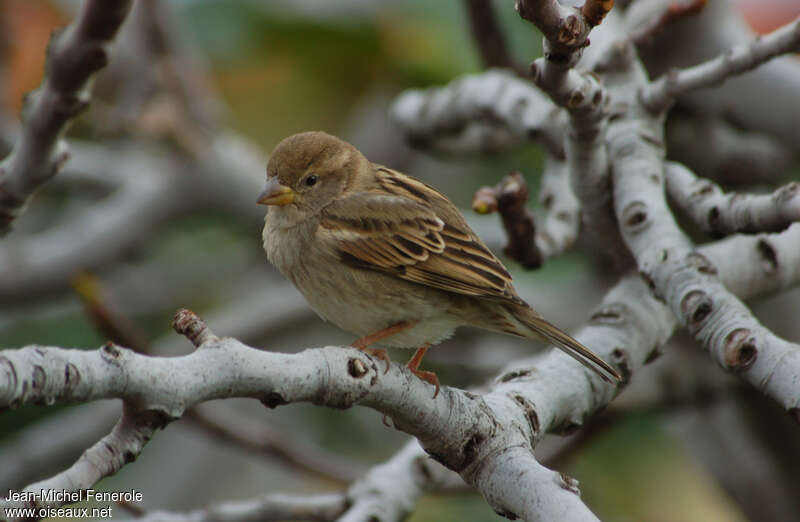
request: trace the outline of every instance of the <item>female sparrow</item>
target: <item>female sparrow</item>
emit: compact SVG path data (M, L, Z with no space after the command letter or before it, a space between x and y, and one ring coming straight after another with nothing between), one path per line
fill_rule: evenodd
M610 383L621 378L613 367L561 330L546 321L516 294L508 271L468 226L457 208L437 190L411 177L368 161L354 146L323 132L307 132L288 137L276 146L267 166L267 183L257 203L273 206L265 217L263 244L269 261L296 286L319 316L361 337L352 345L384 359L389 367L387 352L368 348L373 342L392 347L418 348L408 365L413 374L436 386L434 398L440 389L437 376L417 368L427 348L451 336L456 328L465 324L525 338L548 340Z

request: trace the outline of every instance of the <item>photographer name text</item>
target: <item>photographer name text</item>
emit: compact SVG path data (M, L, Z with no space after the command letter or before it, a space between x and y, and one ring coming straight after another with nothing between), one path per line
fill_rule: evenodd
M71 503L85 501L110 502L141 502L143 498L142 493L136 490L120 491L101 491L90 489L74 491L66 490L43 489L38 492L32 491L17 491L9 490L6 500L11 501L34 502L56 502Z

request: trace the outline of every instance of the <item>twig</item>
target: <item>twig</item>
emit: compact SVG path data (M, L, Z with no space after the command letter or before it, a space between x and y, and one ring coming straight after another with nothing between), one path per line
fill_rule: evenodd
M115 343L129 347L139 353L148 353L148 345L142 332L135 328L133 324L115 312L109 305L105 296L102 284L98 277L88 273L81 273L73 278L73 287L81 299L88 316L100 333Z
M23 134L11 153L0 165L0 234L7 233L16 217L20 215L36 189L56 174L68 158L68 147L61 138L72 119L88 107L92 76L107 64L110 43L130 10L131 0L86 0L77 19L64 30L54 35L49 46L45 78L40 88L33 92L26 103Z
M525 75L524 68L512 58L507 45L505 35L501 29L492 5L491 0L463 0L468 17L472 36L481 55L485 68L496 67L511 69L521 76Z
M751 233L779 231L800 220L800 183L792 182L767 195L760 195L741 193L731 193L725 194L717 184L697 177L687 168L680 164L670 163L665 170L666 188L673 201L685 212L705 231L715 236L720 236L740 232Z
M182 418L213 436L251 453L261 454L289 465L298 470L331 481L349 484L364 472L363 466L351 460L345 459L333 454L329 454L297 440L293 440L286 434L276 433L264 426L262 421L255 422L240 416L226 415L204 409L192 408Z
M750 70L779 55L800 49L800 19L762 37L757 38L750 43L734 47L726 54L693 67L673 71L642 87L640 93L640 98L643 105L652 112L660 112L669 106L675 98L700 88L718 84L728 78Z
M473 199L472 207L477 213L486 214L496 210L501 214L503 227L508 237L508 243L504 250L505 254L521 263L525 268L532 269L539 268L542 264L543 260L537 244L534 240L536 236L536 229L533 216L527 208L528 192L527 184L520 172L513 172L501 180L495 187L483 187L477 191Z
M545 0L541 1L527 0L515 0L515 8L522 18L531 22L539 28L549 45L549 49L546 53L548 60L560 64L574 65L579 55L579 51L588 44L588 35L592 28L600 23L613 6L613 0L587 0L581 9L564 7L556 0Z
M472 209L481 214L499 211L509 244L504 248L504 253L527 268L538 268L546 260L560 255L573 245L578 236L579 218L580 211L579 204L570 187L564 163L548 156L539 194L539 198L545 208L546 214L542 225L536 228L533 216L527 209L528 190L524 179L520 173L514 173L504 178L494 187L483 187L477 191L473 198Z

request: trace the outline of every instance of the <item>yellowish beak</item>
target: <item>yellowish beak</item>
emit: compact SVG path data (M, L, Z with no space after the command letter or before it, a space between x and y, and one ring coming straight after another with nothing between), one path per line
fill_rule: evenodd
M259 196L257 202L258 204L283 206L293 202L296 194L291 188L279 183L277 177L273 177L268 179L263 190Z

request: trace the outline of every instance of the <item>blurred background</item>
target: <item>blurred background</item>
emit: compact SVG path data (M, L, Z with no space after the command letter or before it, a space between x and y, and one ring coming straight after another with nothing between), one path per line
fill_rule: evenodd
M350 335L316 318L296 291L269 266L261 247L263 208L255 204L269 152L282 138L299 131L324 130L350 141L374 161L402 170L439 188L467 213L475 190L519 169L532 188L531 208L541 210L535 196L544 155L537 144L502 152L452 156L411 149L387 116L392 101L402 90L446 84L460 75L484 70L461 1L289 0L172 1L140 0L119 35L110 66L97 77L91 108L69 130L74 155L62 173L44 187L9 236L0 241L0 348L37 344L93 349L110 339L150 354L179 355L192 347L169 328L175 309L186 306L200 315L219 336L234 336L253 346L286 352L353 341ZM796 438L796 430L775 406L722 375L692 343L675 339L663 352L715 379L686 385L683 376L649 367L633 380L674 389L674 395L652 399L641 393L600 415L568 442L548 441L540 447L547 463L579 479L584 500L605 521L728 521L752 519L760 508L766 520L800 520L798 501L769 490L774 479L799 494L800 450L783 444ZM268 410L256 401L235 400L209 404L157 434L136 462L99 484L100 489L143 491L145 509L185 509L272 492L315 493L339 490L370 466L389 458L407 438L382 424L380 414L362 409L336 411L299 404ZM0 416L0 491L21 487L64 468L114 424L118 403L67 407L26 407ZM40 84L49 34L74 18L78 1L0 0L0 150L4 156L13 142L24 94ZM521 293L542 314L569 331L584 322L614 279L581 243L572 252L532 272L503 257ZM508 361L531 350L527 343L474 331L464 331L428 354L424 364L450 386L482 386ZM409 519L415 522L453 520L501 520L477 494L461 492L426 496ZM540 33L517 16L510 1L492 2L515 59L524 64L541 55ZM792 316L800 297L796 291L758 302L756 310L767 325L790 340L800 337ZM775 2L775 9L740 2L757 30L768 31L798 15L796 2ZM497 217L469 215L472 225L499 255L504 243ZM256 443L237 441L216 429L224 423L240 426ZM411 354L394 351L392 359L403 362ZM749 501L739 498L745 489L755 497ZM297 455L322 464L318 470Z

